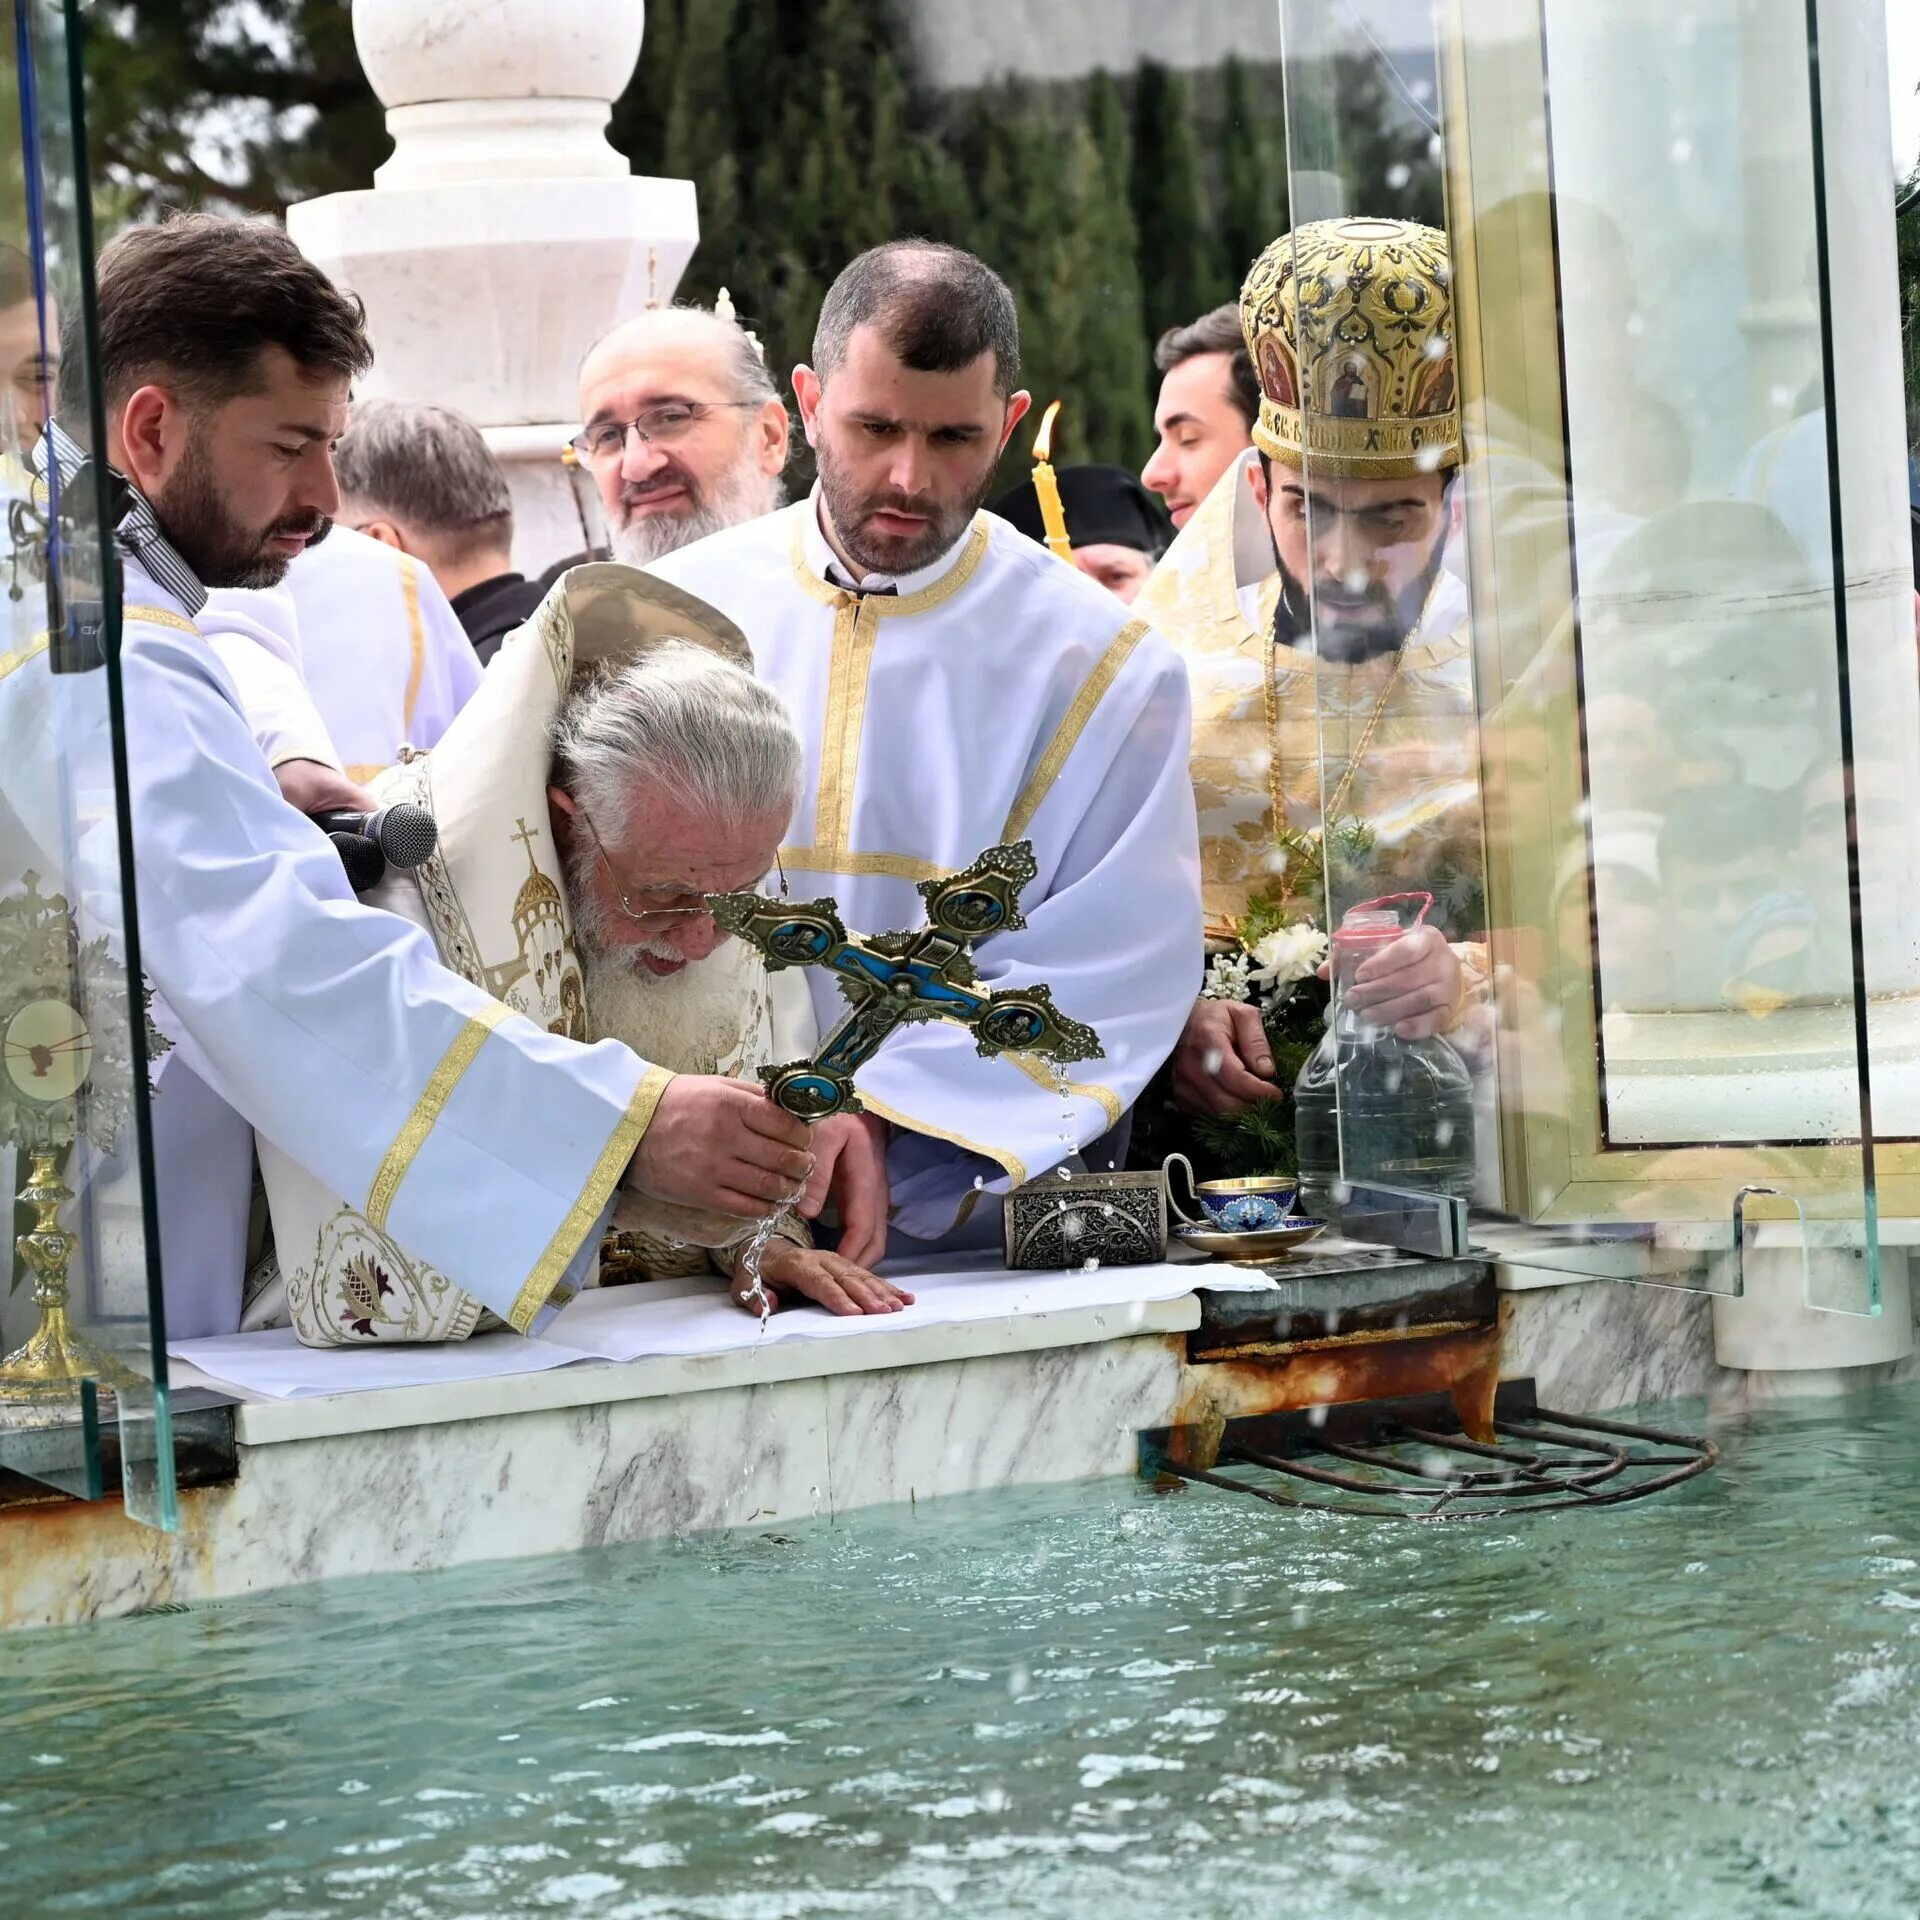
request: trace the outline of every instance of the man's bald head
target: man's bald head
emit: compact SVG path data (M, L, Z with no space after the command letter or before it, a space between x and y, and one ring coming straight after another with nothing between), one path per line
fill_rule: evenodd
M779 400L778 390L753 339L734 318L701 308L674 306L649 309L613 326L590 346L580 363L579 378L583 395L590 383L667 353L708 359L739 400Z
M650 309L614 327L590 348L580 367L580 401L586 463L598 490L617 558L638 567L707 535L770 511L778 505L789 436L789 419L757 346L736 320L701 308ZM606 451L593 451L594 428Z
M875 327L893 356L913 372L952 373L972 365L985 353L994 355L994 390L1005 400L1018 384L1020 357L1017 309L1007 285L985 262L959 248L924 240L900 240L866 250L840 272L822 304L812 348L812 368L824 386L844 361L853 332L864 324Z

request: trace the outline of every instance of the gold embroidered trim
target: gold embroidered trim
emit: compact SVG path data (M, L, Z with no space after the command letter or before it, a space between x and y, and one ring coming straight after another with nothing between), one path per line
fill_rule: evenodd
M388 763L355 763L344 768L345 777L356 784L364 785L388 769Z
M908 856L853 854L849 846L854 790L863 738L867 690L881 619L929 611L951 597L973 576L989 548L989 516L977 513L964 550L944 576L912 594L903 596L859 595L834 586L815 574L807 564L804 513L816 510L805 504L793 517L789 548L792 573L802 590L835 609L812 837L814 858L807 870L896 874L916 879L943 875L950 870L919 861L907 872ZM883 864L855 864L869 859Z
M811 570L806 557L805 514L817 512L817 504L810 499L797 504L792 515L789 544L790 565L797 585L812 597L829 605L840 605L845 593Z
M384 1231L394 1197L457 1086L474 1061L489 1034L514 1011L496 1000L468 1019L434 1069L420 1097L384 1157L371 1186L363 1216L373 1228Z
M914 1119L861 1090L860 1097L865 1108L891 1124L930 1138L939 1139L980 1157L994 1161L1008 1173L1015 1187L1024 1184L1027 1178L1024 1163L1014 1155L992 1146L974 1141L957 1133Z
M1062 1092L1094 1102L1102 1108L1109 1128L1117 1124L1125 1111L1124 1103L1113 1091L1099 1084L1056 1080L1052 1069L1031 1053L1013 1052L1003 1056L1036 1084L1049 1091Z
M1067 710L1034 771L1010 811L1000 837L1004 843L1022 838L1085 728L1149 627L1145 620L1133 620L1123 628L1100 659Z
M958 561L939 579L910 595L868 596L881 618L918 614L941 604L968 582L986 554L990 539L988 517L982 513L976 515L967 544Z
M939 579L910 595L870 596L882 617L923 612L943 602L968 581L984 557L991 537L987 514L977 513L966 546L952 568ZM806 513L818 511L811 501L802 503L794 512L789 544L790 565L797 584L812 597L829 605L838 605L848 594L812 571L806 559Z
M192 621L167 609L143 605L125 605L122 609L123 623L128 620L136 620L166 628L198 635L198 628Z
M858 763L866 699L866 689L879 627L866 610L874 601L842 593L835 611L826 703L823 718L814 825L814 844L827 850L847 846L847 821Z
M787 847L781 849L780 860L786 868L797 871L846 873L852 875L879 875L915 881L950 878L953 868L908 855L887 853L856 853L844 849L805 847Z
M399 570L410 641L410 668L403 709L403 729L411 728L424 674L425 636L421 612L417 563L410 555L400 555Z
M508 1321L517 1331L526 1334L543 1306L556 1294L566 1270L599 1217L650 1124L661 1096L675 1075L657 1066L648 1066L583 1189L515 1299Z
M24 646L11 652L0 655L0 679L4 679L13 672L47 651L50 644L50 634L43 630Z

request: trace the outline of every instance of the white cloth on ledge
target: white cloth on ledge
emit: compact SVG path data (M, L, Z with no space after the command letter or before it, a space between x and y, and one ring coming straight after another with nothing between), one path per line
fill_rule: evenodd
M1112 1338L1125 1337L1127 1309L1193 1292L1265 1290L1274 1284L1260 1271L1207 1262L1171 1262L1064 1272L1009 1272L988 1255L919 1266L888 1262L887 1276L917 1297L914 1305L890 1316L837 1316L807 1305L789 1306L761 1325L732 1303L718 1282L657 1283L586 1291L552 1320L543 1336L529 1339L508 1333L483 1334L460 1344L311 1349L285 1329L169 1343L170 1355L252 1396L289 1399L506 1376L572 1365L712 1355L797 1339L832 1339L1077 1309L1113 1310Z

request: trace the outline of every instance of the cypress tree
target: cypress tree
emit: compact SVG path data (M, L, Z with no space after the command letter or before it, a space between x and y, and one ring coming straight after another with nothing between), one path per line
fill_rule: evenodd
M1222 278L1216 266L1217 244L1203 215L1198 156L1186 81L1157 62L1143 62L1137 73L1133 98L1131 196L1139 240L1139 259L1143 282L1143 322L1149 339L1171 326L1185 323L1219 302Z
M1086 125L1076 133L1077 162L1089 181L1080 216L1086 279L1083 286L1085 318L1077 393L1082 415L1087 457L1137 469L1151 451L1153 380L1149 337L1142 326L1143 301L1137 231L1127 191L1129 157L1124 109L1109 75L1097 73L1089 90Z
M1220 157L1220 268L1228 288L1237 290L1254 259L1286 228L1283 187L1283 130L1256 99L1247 68L1236 56L1224 63L1221 122L1217 147Z

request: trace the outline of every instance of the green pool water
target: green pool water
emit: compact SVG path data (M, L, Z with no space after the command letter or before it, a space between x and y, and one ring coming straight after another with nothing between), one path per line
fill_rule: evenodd
M0 1640L0 1915L27 1916L716 1916L906 1915L1023 1916L1623 1920L1920 1914L1920 1394L1908 1390L1720 1427L1721 1468L1649 1503L1491 1527L1423 1528L1298 1515L1196 1487L1165 1495L1122 1483L968 1497L767 1533L313 1588L258 1601Z

